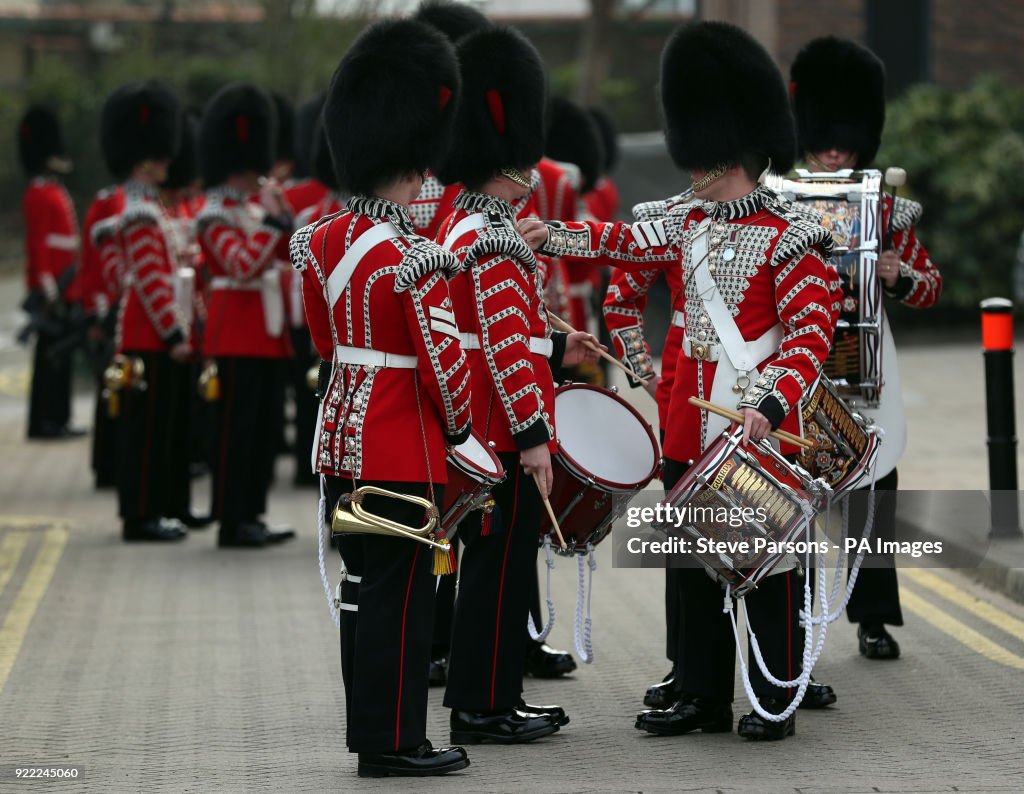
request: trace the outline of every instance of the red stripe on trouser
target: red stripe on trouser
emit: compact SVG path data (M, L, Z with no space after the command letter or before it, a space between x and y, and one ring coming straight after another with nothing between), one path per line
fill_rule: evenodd
M787 680L794 680L793 669L792 649L793 645L792 628L792 596L791 589L792 577L790 572L786 572L787 596L786 623L787 647ZM794 695L792 687L787 690L790 697ZM806 628L809 632L810 627Z
M419 553L421 545L417 545L413 556L403 609L400 645L398 685L396 707L395 734L395 751L400 750L400 734L401 714L404 668L404 656L408 606Z
M153 426L157 397L157 364L155 356L152 360L153 365L149 374L146 424L145 438L142 455L139 500L139 515L145 518L149 518L146 511L148 499L148 480L150 476L150 458L152 443Z
M490 700L490 708L494 708L495 693L501 621L501 611L508 555L518 503L518 487L520 479L520 471L517 465L515 485L513 496L513 508L512 515L505 527L506 537L506 543L504 551L497 603L495 633Z
M225 488L228 448L230 443L229 434L231 414L231 408L233 404L235 380L235 363L232 359L230 363L230 370L227 380L227 387L221 397L224 408L221 426L221 442L219 456L217 491L215 503L216 509L216 517L222 519L224 515L224 494Z

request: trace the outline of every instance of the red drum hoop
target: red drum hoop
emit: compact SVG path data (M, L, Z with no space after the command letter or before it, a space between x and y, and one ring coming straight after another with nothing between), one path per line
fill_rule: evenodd
M742 430L734 425L709 446L701 458L694 462L665 499L666 504L683 512L685 519L678 528L691 543L687 555L697 560L716 580L731 587L733 595L740 597L753 588L790 553L788 544L811 540L805 534L815 515L822 509L831 490L821 480L813 480L806 471L790 463L766 442L741 445ZM745 540L747 545L745 550L739 546ZM716 548L705 548L713 542Z
M633 495L649 483L660 466L660 451L652 429L636 409L612 391L588 384L568 384L555 390L555 425L559 452L553 460L554 479L550 501L567 545L566 554L584 554L588 545L596 545L608 535L615 520L622 516ZM540 527L541 540L553 530L545 514Z
M505 472L501 462L482 436L472 429L469 438L449 452L447 459L448 484L445 486L441 525L450 536L470 512L479 509L489 512L491 505L491 490L505 479Z

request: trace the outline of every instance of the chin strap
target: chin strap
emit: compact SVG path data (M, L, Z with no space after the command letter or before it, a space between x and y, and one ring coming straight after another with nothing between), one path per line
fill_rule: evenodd
M500 174L519 186L528 189L532 189L532 184L529 178L523 176L523 174L517 170L512 168L502 168L499 172Z
M702 191L721 178L728 172L728 166L724 164L719 164L710 169L703 177L692 185L692 192L697 193Z

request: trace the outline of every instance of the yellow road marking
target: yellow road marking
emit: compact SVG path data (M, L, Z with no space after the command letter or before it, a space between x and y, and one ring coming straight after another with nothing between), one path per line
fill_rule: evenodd
M951 583L932 573L919 569L903 569L900 574L910 578L913 582L929 589L967 611L971 612L1024 643L1024 621L1007 614L993 605L975 598Z
M3 593L16 568L29 537L27 533L18 532L4 536L0 544L0 594Z
M47 530L42 543L29 572L7 614L0 629L0 692L2 692L17 657L26 634L40 602L47 589L63 551L68 535L67 529L58 527Z
M901 588L900 602L911 611L937 628L973 650L993 661L1018 670L1024 670L1024 658L1011 652L947 614L907 588Z

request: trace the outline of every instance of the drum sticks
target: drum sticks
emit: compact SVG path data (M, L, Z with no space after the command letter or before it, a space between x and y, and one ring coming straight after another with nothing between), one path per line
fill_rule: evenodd
M637 375L628 368L617 359L599 347L589 342L583 343L589 348L595 351L603 358L620 369L625 373L632 378L637 378ZM548 316L554 326L560 330L569 333L575 333L577 329L548 310Z
M689 397L689 403L729 419L742 426L744 422L744 416L738 412L695 397ZM771 431L771 436L781 441L785 441L805 449L814 449L814 443L801 437L782 430Z
M567 547L559 525L549 500L547 497L542 496L543 503L556 534L558 542L562 551L566 551ZM539 493L543 494L544 492L538 473L534 470L533 477Z

